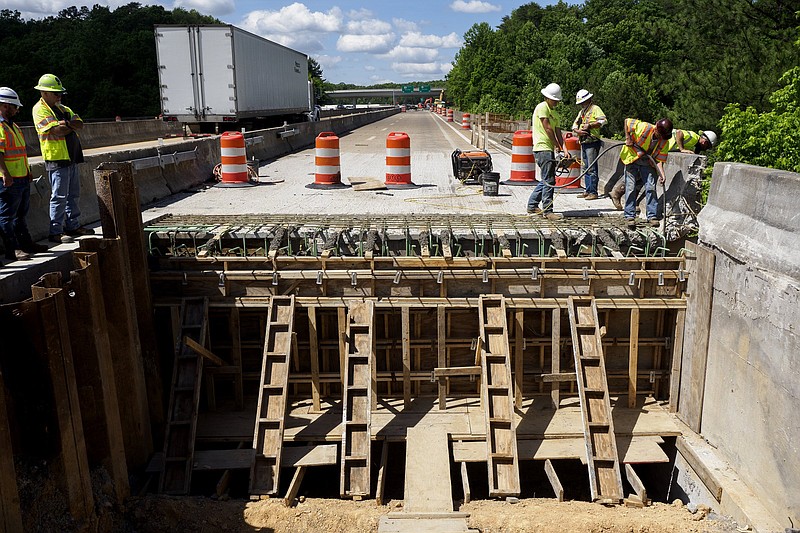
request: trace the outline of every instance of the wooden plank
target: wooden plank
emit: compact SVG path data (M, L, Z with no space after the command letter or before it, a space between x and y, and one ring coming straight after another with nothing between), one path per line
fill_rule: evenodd
M446 355L446 307L440 304L437 308L437 363L440 368L447 366ZM441 376L438 380L438 410L446 410L446 380Z
M552 310L551 344L552 348L551 359L551 371L554 375L560 373L560 340L561 318L561 312L560 307ZM553 382L551 390L551 403L554 409L559 409L560 403L560 382Z
M461 462L460 467L462 486L464 497L464 503L469 503L471 499L471 493L466 462Z
M209 361L218 366L227 366L224 360L223 360L191 338L187 336L183 336L183 341L189 348Z
M381 455L377 482L376 495L376 501L377 505L384 505L384 494L386 478L386 471L388 459L388 441L384 439L382 442Z
M448 445L448 436L446 428L440 425L416 426L408 429L404 496L404 512L435 513L453 511L452 491L450 477L450 461Z
M233 382L235 409L242 410L244 406L242 371L241 335L240 328L240 314L238 308L232 308L230 312L228 325L231 342L231 355L232 365L239 370L234 375Z
M670 412L675 413L678 409L681 379L681 371L686 310L678 310L676 313L676 321L673 336L673 346L672 361L670 379L669 407Z
M539 439L518 439L518 451L520 460L570 460L578 459L585 463L586 455L583 438L573 437L569 438ZM661 437L644 436L640 437L618 437L618 447L621 457L621 463L630 464L667 463L669 458L660 446L664 441ZM485 443L481 441L453 441L453 461L458 462L483 462L487 460Z
M684 359L690 364L681 366L681 388L678 406L678 416L695 432L701 432L702 413L703 407L711 316L713 301L713 285L715 265L715 253L702 245L695 245L696 261L687 262L687 268L696 270L695 275L690 275L687 287L689 300L695 301L687 307L686 322L692 326L688 328L684 348Z
M569 373L565 373L541 374L541 380L546 383L574 382L578 379L574 371Z
M339 461L337 456L338 450L337 445L333 444L327 444L323 445L303 446L284 446L280 464L284 467L315 466L335 465Z
M341 377L340 383L344 386L346 369L345 362L347 351L347 340L346 336L347 320L347 307L337 307L337 318L340 335L339 336L339 365Z
M628 377L628 407L633 409L636 405L637 384L638 362L638 348L639 328L640 314L639 309L632 309L630 316L630 335L629 354Z
M319 361L319 354L318 333L316 312L316 308L308 308L307 312L309 324L309 339L310 361L312 385L312 408L314 412L321 412L320 401Z
M406 306L401 309L402 364L403 366L403 402L404 408L409 408L411 401L411 382L410 378L411 366L410 320L410 308Z
M352 187L352 190L357 191L387 190L387 187L384 181L376 178L368 177L347 177Z
M295 473L290 483L289 488L283 502L285 506L289 507L293 506L305 473L306 467L302 466L296 468Z
M470 366L468 367L433 368L433 375L434 379L445 377L455 377L479 375L481 374L481 366Z
M22 519L17 481L14 463L14 458L6 401L6 391L2 371L0 371L0 530L10 533L19 531L23 531Z
M720 502L722 497L723 488L712 473L690 445L687 442L685 438L681 436L676 439L676 448L681 454L697 475L715 499Z
M514 388L515 406L518 410L522 408L523 396L524 360L524 310L519 309L514 312L515 339L514 356L515 367L514 380Z
M631 464L625 464L624 467L627 480L642 503L646 505L648 501L647 492L642 482L636 473Z
M564 501L564 490L550 459L546 459L544 465L546 474L550 482L552 488L556 497L557 501L562 502Z

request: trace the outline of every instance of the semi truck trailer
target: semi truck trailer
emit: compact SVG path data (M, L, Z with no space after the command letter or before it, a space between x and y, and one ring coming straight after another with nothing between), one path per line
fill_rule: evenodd
M313 87L308 78L308 59L306 55L231 25L155 25L155 35L162 115L165 120L199 126L198 131L233 129L239 126L261 122L270 125L308 120L314 109Z

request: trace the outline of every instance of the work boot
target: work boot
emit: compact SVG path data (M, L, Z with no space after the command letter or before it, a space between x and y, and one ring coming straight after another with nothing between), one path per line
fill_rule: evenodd
M623 180L617 181L617 183L609 193L609 196L616 210L623 210L623 206L620 200L624 197L625 191L625 186Z
M93 235L94 231L81 226L77 228L70 230L65 230L64 233L69 236L76 237L78 236Z
M584 192L577 195L577 198L585 198L590 193Z
M660 220L656 219L649 219L649 221L648 222L651 227L659 227L661 224Z
M587 193L584 195L584 199L587 200L594 200L598 199L598 195L594 193Z
M48 240L51 242L62 244L60 243L71 243L75 240L72 237L64 234L56 234L48 236Z
M16 249L12 251L6 251L5 257L11 261L18 260L29 260L31 259L30 255L26 252L20 249Z
M627 218L626 221L627 225L631 228L635 228L637 223L635 218Z
M544 214L544 218L545 218L550 221L557 221L562 220L564 219L564 215L560 213L549 212Z
M534 207L536 208L528 208L527 211L528 214L540 214L542 213L542 209L538 207Z

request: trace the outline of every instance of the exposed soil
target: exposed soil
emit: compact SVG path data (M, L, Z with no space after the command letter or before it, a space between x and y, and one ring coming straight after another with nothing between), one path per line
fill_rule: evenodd
M280 500L248 501L216 501L206 498L172 498L161 496L149 496L129 502L125 523L120 529L154 532L190 531L208 533L216 531L286 533L313 532L341 533L352 532L377 532L379 517L391 511L401 511L401 502L392 502L386 506L376 506L374 500L358 502L326 499L308 499L291 508L286 508ZM561 502L545 499L522 499L517 505L499 501L478 501L462 505L460 511L470 513L469 526L483 533L564 532L643 533L711 533L736 531L736 524L723 519L712 519L702 510L692 514L682 505L655 504L642 509L618 506L610 507L584 502Z

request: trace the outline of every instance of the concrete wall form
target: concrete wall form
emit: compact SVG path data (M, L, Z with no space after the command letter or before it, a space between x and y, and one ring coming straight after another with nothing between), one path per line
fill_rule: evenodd
M713 285L699 290L713 290L700 424L700 431L762 499L770 512L785 527L800 524L800 420L797 414L800 409L800 338L797 334L800 315L800 220L794 200L800 193L800 174L731 163L715 164L708 204L699 215L700 224L699 245L715 255ZM691 354L684 350L683 368L691 368L691 359L705 354ZM682 399L679 416L687 419ZM689 308L697 300L689 296ZM682 380L690 378L684 373Z

